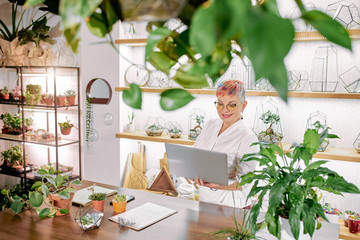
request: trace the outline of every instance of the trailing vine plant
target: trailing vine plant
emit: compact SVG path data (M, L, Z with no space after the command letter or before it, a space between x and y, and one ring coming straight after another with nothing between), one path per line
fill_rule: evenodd
M86 99L86 104L85 109L86 107L85 118L85 123L86 129L85 142L87 143L88 151L90 148L90 141L91 143L90 134L92 133L93 129L93 107L91 103L91 99L92 98L88 97Z

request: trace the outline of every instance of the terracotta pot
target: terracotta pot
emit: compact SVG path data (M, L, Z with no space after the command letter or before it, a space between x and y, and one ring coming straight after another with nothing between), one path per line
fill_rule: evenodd
M7 128L3 128L2 130L2 134L7 134L8 133L8 129Z
M9 100L10 94L3 94L2 97L2 99Z
M68 193L70 194L70 198L68 199L63 199L58 196L55 194L50 194L49 196L49 200L52 201L52 206L59 207L57 208L64 209L68 209L69 211L67 214L70 213L70 207L71 209L72 202L73 196L74 198L75 193ZM57 211L56 215L58 216L67 215L65 214L61 214L57 209Z
M102 200L98 201L92 200L92 205L93 209L98 211L103 212L104 210L105 204L105 200Z
M65 129L61 129L61 134L64 135L69 135L71 133L71 129L73 128L66 128L68 129L63 130Z
M66 102L66 97L65 96L61 96L56 98L57 100L57 106L65 106Z
M53 99L48 98L44 100L44 103L49 106L55 105L54 104L54 99Z
M118 203L119 202L114 202L114 200L112 200L112 201L114 212L119 213L125 212L126 210L127 201L122 202Z
M349 230L352 233L358 233L360 230L360 220L354 220L349 218L348 220Z
M344 226L347 227L348 227L348 219L343 219L344 221Z
M70 96L66 97L67 100L68 101L68 105L75 105L75 100L76 96Z

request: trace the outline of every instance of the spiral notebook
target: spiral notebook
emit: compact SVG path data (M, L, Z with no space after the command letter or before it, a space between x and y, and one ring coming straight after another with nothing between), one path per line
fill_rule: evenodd
M87 189L89 188L84 188L82 189L77 191L75 194L72 202L75 204L85 206L91 204L91 199L90 201L89 197L91 194L91 192ZM98 186L95 186L94 188L94 192L97 193L106 193L107 196L110 196L117 193L117 190L111 189L106 188Z
M178 212L179 211L168 208L149 202L117 215L110 217L109 220L119 223L119 218L121 218L125 224L123 225L130 228L136 230L141 230L166 218Z

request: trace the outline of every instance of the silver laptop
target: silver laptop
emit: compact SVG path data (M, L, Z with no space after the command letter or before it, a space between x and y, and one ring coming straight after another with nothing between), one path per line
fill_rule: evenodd
M228 178L227 155L223 153L211 151L206 150L167 143L165 143L166 150L170 173L177 176L187 177L192 179L198 177L203 179L207 182L217 183L218 184L228 186Z

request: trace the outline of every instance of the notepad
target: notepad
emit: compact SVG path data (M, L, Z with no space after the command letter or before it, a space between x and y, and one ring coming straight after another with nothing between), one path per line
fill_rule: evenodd
M91 201L88 197L92 194L91 193L88 189L89 188L83 188L75 193L73 200L73 203L84 206L90 205ZM117 193L117 190L104 188L105 187L95 186L94 188L94 192L97 193L106 193L107 196L110 196Z
M126 223L124 226L131 228L135 230L141 230L172 215L178 212L175 210L171 209L149 202L148 202L140 206L132 209L120 214L110 217L109 220L119 223L119 217Z

